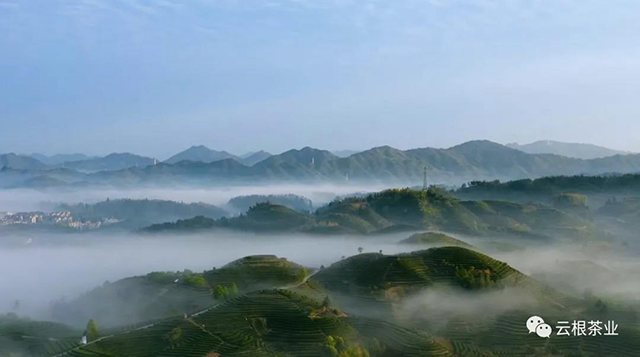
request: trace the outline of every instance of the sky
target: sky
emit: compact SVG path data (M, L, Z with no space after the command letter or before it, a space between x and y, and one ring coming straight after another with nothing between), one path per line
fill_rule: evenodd
M0 0L0 152L83 153L96 155L128 151L163 159L195 144L239 154L261 149L275 153L306 146L333 150L362 149L388 144L401 149L420 147L447 147L475 139L524 143L542 139L593 143L623 150L640 151L640 40L640 2L631 0L127 0Z

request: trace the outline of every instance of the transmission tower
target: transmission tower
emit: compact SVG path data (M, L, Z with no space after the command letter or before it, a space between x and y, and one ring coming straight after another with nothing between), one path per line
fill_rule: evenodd
M428 189L427 172L427 168L428 167L424 166L423 177L423 191L427 191Z

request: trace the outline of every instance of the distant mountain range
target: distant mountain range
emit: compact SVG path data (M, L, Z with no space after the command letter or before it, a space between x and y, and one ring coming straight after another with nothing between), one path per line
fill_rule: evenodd
M260 162L272 156L273 155L263 150L259 150L261 151L251 153L247 155L244 155L240 158L242 158L242 163L248 166L252 166L259 162Z
M0 156L0 187L33 186L53 186L74 184L97 185L122 185L159 184L176 185L249 184L273 182L373 182L397 185L421 185L425 166L429 183L459 184L474 180L507 180L562 175L592 175L640 172L640 154L618 155L602 158L585 160L550 154L531 154L489 141L472 141L446 149L425 148L401 150L387 146L377 147L342 158L328 151L311 148L295 149L276 155L260 152L242 158L228 153L216 152L205 147L193 147L160 164L153 159L131 154L112 154L105 157L64 163L64 169L57 166L48 166L30 157L8 154ZM214 160L214 153L230 157ZM265 158L257 162L249 162L258 160L260 155Z
M332 151L332 153L336 156L340 157L342 158L347 157L362 151L354 150L340 150L338 151Z
M0 155L0 168L10 168L20 170L38 170L46 168L48 166L38 160L31 157L30 156L18 155L14 153L8 153Z
M508 147L532 154L554 154L573 158L584 159L591 159L602 158L617 155L623 155L632 154L628 152L616 150L591 144L577 143L569 143L547 140L543 140L527 144L521 145L517 143L511 143L506 145Z
M96 157L91 157L84 154L79 153L73 154L57 154L50 156L45 155L36 153L32 153L34 154L28 155L34 158L47 165L59 165L68 162L80 161L87 160L95 158Z
M237 156L224 151L218 151L210 149L202 144L198 146L194 146L171 157L165 161L166 163L173 164L183 161L187 161L209 163L226 159L232 159L248 166L251 166L271 156L271 154L261 150L261 151L249 153L241 156Z
M143 167L154 164L156 160L152 158L137 155L129 153L113 153L104 157L100 157L77 161L65 162L62 165L63 167L80 171L86 171L91 172L121 170L136 167Z

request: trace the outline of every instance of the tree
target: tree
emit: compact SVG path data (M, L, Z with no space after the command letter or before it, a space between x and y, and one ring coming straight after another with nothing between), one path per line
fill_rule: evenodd
M331 304L331 300L330 302L329 296L325 296L324 301L323 299L322 306L325 307L329 307Z
M298 274L298 280L300 281L304 281L309 275L309 273L307 269L303 267L302 267Z
M362 247L358 247L358 252L361 254L362 253L364 249Z
M87 341L90 342L95 341L98 337L98 327L96 322L92 319L88 321L86 328L85 334L87 337Z
M217 299L227 299L229 295L229 290L223 285L217 285L215 289L214 290L214 298Z
M183 335L182 329L178 327L175 328L165 335L165 339L172 343L175 343L179 341Z
M229 294L233 296L237 295L239 291L237 284L234 282L233 282L229 290Z

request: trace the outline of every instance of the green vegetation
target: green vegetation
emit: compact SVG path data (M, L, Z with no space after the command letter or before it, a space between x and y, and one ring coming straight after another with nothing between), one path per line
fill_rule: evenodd
M332 336L330 335L326 337L325 346L327 350L331 356L342 357L369 357L370 355L369 351L362 347L357 345L349 345L342 337L338 336Z
M312 311L321 308L318 303L301 295L283 290L263 290L232 299L216 308L194 317L169 319L145 328L116 336L80 348L72 352L71 356L121 356L134 357L166 355L187 357L194 356L276 356L281 355L314 356L422 356L426 353L432 356L447 356L451 355L443 346L422 334L387 323L355 318L330 316L311 316Z
M587 209L587 196L579 194L573 193L562 193L555 196L553 202L555 207L557 207L561 209L566 208L570 208L568 209L574 208Z
M14 314L10 314L4 315L0 314L0 356L49 356L61 353L69 350L78 346L82 335L82 332L65 325L53 322L37 321L32 321L19 317Z
M201 216L197 216L190 219L177 220L176 222L169 222L158 224L154 224L150 226L143 229L143 232L151 233L158 232L169 232L173 231L188 232L194 232L202 230L213 229L216 225L216 220L209 218ZM225 218L222 218L221 221L225 221Z
M90 342L97 340L99 336L97 322L96 324L95 320L92 319L88 321L85 331L85 335L87 336L87 341Z
M283 206L300 212L311 212L313 208L312 201L305 197L291 194L287 194L285 195L257 195L241 196L232 198L227 204L229 206L234 210L240 212L246 212L252 207L259 203L270 203Z
M220 220L218 226L222 228L230 228L244 230L264 232L275 231L288 231L300 229L308 224L312 224L313 220L311 216L283 206L273 204L268 202L258 203L250 208L244 215L226 220Z
M230 291L229 290L226 286L222 285L217 285L214 290L214 298L218 300L226 300L228 299L230 295Z
M518 202L541 202L551 204L559 194L577 194L592 197L604 196L608 198L619 195L628 196L638 196L640 192L640 174L625 174L623 175L581 176L558 176L544 177L537 179L525 179L503 182L498 180L490 181L472 181L456 191L455 195L463 199L481 200L486 199L500 199Z
M425 191L406 189L395 189L387 190L360 198L349 198L335 201L319 209L312 215L295 211L289 208L269 203L260 203L250 208L246 214L234 218L214 220L197 217L193 219L151 226L145 230L151 232L174 231L194 231L200 229L220 228L258 232L300 232L324 234L379 234L421 229L447 231L473 235L495 235L550 239L555 238L587 239L601 234L592 221L581 212L573 209L565 211L554 207L538 204L521 204L502 201L461 201L443 189L432 187ZM570 195L563 200L572 199L582 203L582 196Z
M452 237L443 233L433 232L426 232L424 233L417 233L406 239L399 242L399 244L426 245L424 246L457 246L469 248L473 248L474 247L458 239Z
M473 266L466 268L459 265L456 269L456 278L458 282L463 288L470 289L483 289L495 287L497 288L502 286L495 280L495 277L490 269L477 269Z
M221 268L198 273L187 270L180 272L153 272L144 276L128 278L112 283L107 282L101 286L72 301L59 301L52 305L52 314L57 320L78 326L93 318L100 322L103 327L113 327L121 325L132 324L200 311L212 305L232 298L242 293L268 288L297 284L309 275L307 269L283 258L266 255L264 256L250 256L235 261Z
M390 292L397 293L393 289L401 287L405 293L419 290L426 287L445 283L467 287L466 279L470 281L477 277L483 281L488 278L495 283L502 282L507 285L512 285L517 282L526 280L526 277L507 265L475 251L460 247L442 247L408 253L388 256L374 253L362 254L348 258L318 272L313 278L331 291L345 293L357 291L382 298L389 297Z
M93 204L60 205L56 209L62 211L71 211L73 214L81 219L92 220L99 220L108 218L120 220L117 226L138 229L153 224L182 219L186 219L200 216L217 219L227 215L226 211L218 207L212 205L201 203L184 203L171 201L143 199L145 200L119 199L117 200L108 200Z
M333 264L310 276L305 268L281 258L267 255L244 257L221 268L203 272L152 273L145 276L123 280L156 284L165 289L175 285L191 289L189 278L204 278L210 289L204 289L209 295L208 306L184 315L180 313L127 326L102 330L98 339L98 326L92 321L87 324L86 333L91 344L81 346L78 342L82 333L61 325L23 321L14 316L0 318L0 353L29 351L28 355L45 356L66 352L68 356L137 357L168 356L194 357L227 356L372 356L382 357L405 356L483 356L576 355L580 356L607 355L635 355L640 345L640 332L635 326L637 314L631 309L590 293L579 299L565 296L491 257L463 247L448 246L401 254L361 253ZM523 325L532 309L552 322L570 316L589 318L614 318L621 323L620 339L573 338L544 340L528 334ZM484 309L475 301L491 301L494 311ZM440 304L449 305L446 316L440 316ZM516 304L524 295L531 305ZM115 282L102 288L108 290L123 282ZM504 297L512 298L514 303L505 304ZM145 295L147 300L154 299L153 295ZM436 294L437 299L429 298L429 294Z

